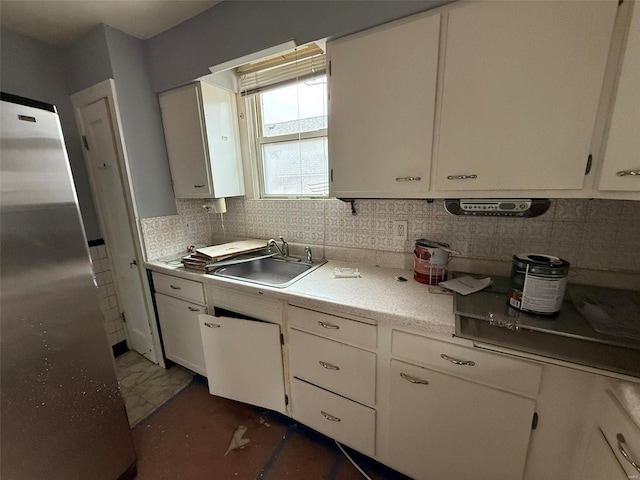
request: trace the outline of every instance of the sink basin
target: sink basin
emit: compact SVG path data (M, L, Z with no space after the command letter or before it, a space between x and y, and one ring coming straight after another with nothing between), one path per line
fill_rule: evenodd
M271 258L264 258L223 267L214 271L213 274L218 276L265 285L278 288L283 288L288 286L314 270L318 268L326 262L320 262L311 264L282 260Z

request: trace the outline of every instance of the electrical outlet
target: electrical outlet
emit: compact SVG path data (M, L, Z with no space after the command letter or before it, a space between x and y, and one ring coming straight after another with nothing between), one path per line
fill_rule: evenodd
M192 222L187 222L188 233L191 234L197 234L197 226L195 221L190 221Z
M393 235L394 241L407 241L407 235L408 221L393 221Z

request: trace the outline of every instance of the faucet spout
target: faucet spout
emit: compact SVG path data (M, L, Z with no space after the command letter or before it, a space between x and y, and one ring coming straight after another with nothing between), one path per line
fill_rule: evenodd
M280 256L285 256L283 251L278 245L275 239L269 239L267 243L267 248L269 249L269 253L271 251L271 247L275 247L278 252L279 252Z

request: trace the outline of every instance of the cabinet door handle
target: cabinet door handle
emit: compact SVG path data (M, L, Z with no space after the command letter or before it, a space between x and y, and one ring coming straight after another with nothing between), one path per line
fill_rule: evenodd
M334 422L340 422L341 420L341 419L330 414L324 411L321 411L321 414L328 420Z
M619 171L615 174L618 176L629 176L627 175L636 176L640 176L640 170L627 170L625 171Z
M330 370L340 370L340 367L335 365L330 364L323 361L319 361L319 364L324 368Z
M199 185L194 185L194 188L203 188L207 185L203 184L197 184Z
M170 285L170 288L174 290L181 290L181 287L173 285Z
M201 311L200 309L195 307L189 306L188 309L193 312L197 312Z
M332 324L323 322L322 321L318 321L318 324L324 328L327 329L339 329L341 328L337 325Z
M401 377L411 383L416 384L420 384L427 385L429 382L426 380L421 379L414 377L411 376L401 372L400 375Z
M618 433L616 436L618 443L618 450L627 461L631 464L633 468L640 472L640 464L634 461L634 460L629 454L626 450L625 447L626 442L624 437L622 433Z
M209 328L219 328L222 326L219 324L212 323L208 322L205 322L204 325Z
M447 176L447 179L451 180L466 179L476 179L478 175L474 174L469 174L467 175L451 175Z
M461 360L450 357L449 356L445 354L441 354L441 358L450 362L457 365L470 366L475 366L475 362L471 361Z
M396 181L402 182L413 181L420 181L421 179L421 177L417 176L410 176L406 177L398 177L397 176Z

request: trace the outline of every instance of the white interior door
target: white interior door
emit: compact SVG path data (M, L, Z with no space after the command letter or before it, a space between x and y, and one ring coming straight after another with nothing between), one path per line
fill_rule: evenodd
M141 259L137 257L131 225L132 216L127 206L123 184L125 176L121 173L117 146L115 142L115 130L110 114L106 97L79 109L83 132L87 139L88 148L85 152L92 181L92 187L97 206L99 218L113 270L118 300L123 311L129 347L155 361L148 311L146 304L143 283Z

